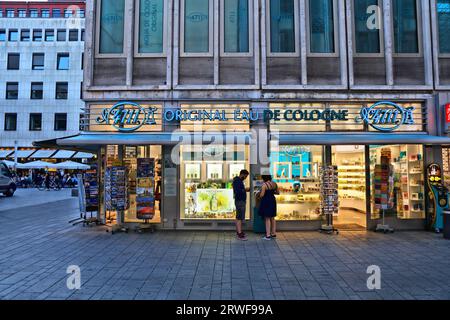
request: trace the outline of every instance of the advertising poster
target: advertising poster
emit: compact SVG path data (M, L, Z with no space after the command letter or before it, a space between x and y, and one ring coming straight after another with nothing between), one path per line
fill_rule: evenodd
M136 200L136 218L144 220L149 220L153 219L155 213L154 180L154 175L155 163L154 159L148 158L137 159L137 177Z

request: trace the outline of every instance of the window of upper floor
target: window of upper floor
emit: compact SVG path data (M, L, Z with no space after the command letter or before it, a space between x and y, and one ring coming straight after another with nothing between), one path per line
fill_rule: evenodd
M50 16L50 10L48 9L41 9L41 14L42 18L49 18Z
M52 17L55 18L61 18L61 10L59 9L52 9Z
M23 18L27 17L27 13L26 9L18 9L17 12L17 14L19 18Z
M125 9L125 0L102 0L97 2L97 13L99 11L97 23L97 42L98 44L96 48L98 55L119 56L124 56L124 31Z
M437 14L439 48L439 52L441 56L450 56L450 43L449 39L450 31L450 0L437 0L436 6Z
M15 17L15 10L13 9L6 9L6 17L11 18Z
M38 18L39 16L39 10L37 9L30 9L29 11L31 19L32 18Z

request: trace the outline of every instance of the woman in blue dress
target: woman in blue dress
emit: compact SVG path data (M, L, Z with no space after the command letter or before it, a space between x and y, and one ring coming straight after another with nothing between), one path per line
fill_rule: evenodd
M272 176L268 175L263 175L262 178L264 182L261 189L260 196L259 215L265 219L265 223L266 233L264 240L270 240L276 238L276 225L275 218L277 214L277 207L275 195L279 193L277 184L272 181Z

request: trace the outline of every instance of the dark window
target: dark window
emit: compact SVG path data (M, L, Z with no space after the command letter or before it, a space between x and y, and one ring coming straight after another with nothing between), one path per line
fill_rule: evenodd
M69 41L78 41L78 30L74 29L69 31Z
M33 41L42 41L42 30L40 29L34 29L33 32Z
M42 129L42 114L40 113L32 113L30 114L29 129L31 131L41 131Z
M4 10L0 9L0 17L3 17L3 11Z
M60 18L61 16L61 10L59 9L53 9L52 12L52 17L55 18Z
M66 41L66 30L58 30L57 33L57 41Z
M18 9L18 17L21 18L25 18L26 16L26 9Z
M8 40L11 41L18 41L19 35L18 30L14 30L16 29L12 30L9 30L9 36Z
M448 39L450 32L450 0L438 0L437 3L438 27L439 33L438 31L439 37L439 49L441 54L450 54L450 42Z
M58 53L57 58L57 70L69 70L69 62L70 58L69 53Z
M7 131L16 131L17 129L17 114L15 113L5 113L5 117L4 130Z
M57 82L56 85L56 93L55 98L58 99L64 99L64 100L68 98L68 83L66 82Z
M19 87L18 82L8 82L6 85L6 99L17 100L18 98L18 89Z
M50 16L50 10L48 9L43 9L42 8L41 13L42 18L49 18Z
M50 42L54 41L54 30L52 29L46 29L45 32L45 41Z
M30 39L30 30L28 29L22 29L21 32L21 41L30 41L31 37Z
M393 8L393 14L394 36L393 38L395 46L395 53L404 54L419 53L418 23L418 19L417 4L416 0L393 0L392 4Z
M67 129L67 114L65 113L57 113L55 114L54 129L56 131L66 131Z
M79 40L84 41L85 35L85 29L82 29L81 32L81 39Z
M32 70L43 70L44 68L44 53L35 53L33 54L32 63Z
M369 22L374 13L372 8L378 8L378 0L354 0L354 15L355 37L355 45L356 53L367 54L375 54L381 52L380 39L380 29L375 26L372 26ZM376 15L381 13L381 9L374 9Z
M84 53L82 53L81 56L81 70L83 70L84 66Z
M81 82L80 87L80 99L83 99L83 82Z
M20 54L18 53L10 53L8 54L7 69L10 70L19 70L20 66Z
M6 9L6 17L11 18L13 18L15 16L15 12L14 9Z
M6 42L6 32L3 28L1 31L0 29L0 41L4 42L5 40Z
M33 82L35 83L31 83L31 94L30 98L33 99L43 99L43 83L41 82Z

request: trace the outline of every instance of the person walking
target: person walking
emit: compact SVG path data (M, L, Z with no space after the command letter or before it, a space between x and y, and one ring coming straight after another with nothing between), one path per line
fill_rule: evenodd
M258 212L261 217L265 219L265 224L266 234L262 239L266 240L276 239L276 225L275 218L277 214L277 205L275 195L280 193L279 192L277 184L272 181L272 175L263 175L262 178L264 182L262 186L261 191L259 194L260 200L259 210Z
M245 234L242 230L242 223L245 219L246 214L246 208L247 192L249 192L249 188L245 188L244 182L247 178L249 176L249 172L246 170L241 170L239 176L235 177L232 184L233 185L233 189L236 211L236 225L237 239L242 241L246 241L248 240Z

